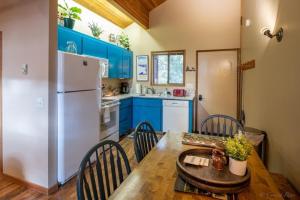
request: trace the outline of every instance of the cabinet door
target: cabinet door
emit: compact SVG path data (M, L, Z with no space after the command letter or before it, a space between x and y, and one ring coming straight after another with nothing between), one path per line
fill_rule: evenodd
M82 54L82 36L81 34L74 31L70 29L60 26L58 26L58 50L65 51L66 51L67 45L68 42L70 41L75 43L76 44L77 52L78 54Z
M108 50L109 68L109 78L123 78L122 75L122 53L123 53L121 48L111 45L108 46Z
M133 78L133 52L130 51L129 54L129 78Z
M127 106L129 107L120 108L120 112L119 127L120 136L124 135L125 134L129 133L130 129L131 131L132 117L132 106Z
M147 121L151 123L151 124L155 130L156 131L160 131L162 130L161 126L162 120L162 109L159 107L154 107L138 106L134 106L133 109L133 128L137 128L136 127L139 123L143 121Z
M83 54L97 57L102 58L107 58L107 44L104 42L100 40L93 38L92 38L88 36L84 36L83 39Z
M132 67L132 52L131 52L127 50L123 50L123 73L122 71L123 78L132 78L132 71L131 73Z

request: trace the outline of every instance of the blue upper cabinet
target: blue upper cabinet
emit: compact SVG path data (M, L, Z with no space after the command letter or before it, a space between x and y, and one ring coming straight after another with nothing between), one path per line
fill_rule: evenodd
M88 36L83 36L82 45L83 43L83 54L97 57L102 58L107 58L108 48L106 43L100 40L93 38L92 38Z
M133 75L132 70L133 70L132 63L132 52L127 50L123 50L123 67L122 71L121 78L132 78L132 73Z
M109 78L132 78L133 70L132 52L120 47L92 37L78 32L71 29L60 26L58 26L58 49L62 51L66 51L68 42L74 42L76 45L77 53L102 58L107 58L109 61Z
M74 42L76 45L77 52L78 54L82 54L82 38L80 34L70 29L59 26L58 27L58 49L62 51L66 51L68 41L69 42Z
M123 49L120 48L112 45L109 45L108 47L108 51L109 69L109 78L123 78L121 77L123 65L122 59L122 55Z

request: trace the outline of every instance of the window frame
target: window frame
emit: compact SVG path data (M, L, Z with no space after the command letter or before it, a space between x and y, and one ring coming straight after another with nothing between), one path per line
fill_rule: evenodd
M152 51L151 54L151 85L154 86L179 86L184 87L185 85L185 74L186 56L186 51L184 50L170 50L166 51ZM154 81L154 56L157 55L168 55L168 83L166 84L156 84ZM182 53L183 57L183 83L169 83L170 65L170 55L176 55L180 53Z

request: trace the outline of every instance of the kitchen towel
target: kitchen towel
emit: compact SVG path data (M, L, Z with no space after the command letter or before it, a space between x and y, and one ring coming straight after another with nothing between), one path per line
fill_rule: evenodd
M110 109L108 108L104 108L103 121L105 123L111 122L110 121Z

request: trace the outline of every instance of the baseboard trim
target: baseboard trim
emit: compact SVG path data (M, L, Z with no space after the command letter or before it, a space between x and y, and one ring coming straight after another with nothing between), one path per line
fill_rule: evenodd
M9 179L10 179L14 182L18 184L23 185L28 188L34 190L43 194L48 195L52 194L58 191L58 184L53 185L52 187L48 188L43 187L34 183L33 183L23 180L20 179L3 173L2 175Z

